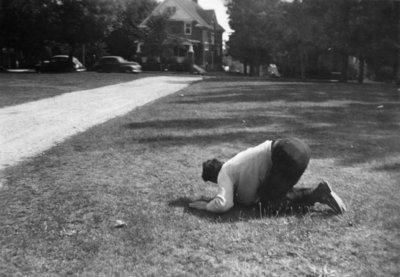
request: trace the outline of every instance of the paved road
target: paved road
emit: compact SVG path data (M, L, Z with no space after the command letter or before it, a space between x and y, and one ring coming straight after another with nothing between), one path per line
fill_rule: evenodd
M36 155L68 137L85 130L93 126L104 122L114 117L123 115L137 107L164 96L181 90L192 82L201 80L201 77L162 76L145 78L126 83L94 89L63 94L55 97L0 109L0 170L17 163L22 160Z

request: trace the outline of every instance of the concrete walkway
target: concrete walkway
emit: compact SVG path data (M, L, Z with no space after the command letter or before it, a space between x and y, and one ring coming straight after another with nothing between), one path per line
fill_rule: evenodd
M186 87L192 82L201 80L201 77L160 76L144 78L130 82L88 90L68 93L54 97L0 109L0 170L16 164L24 159L34 156L75 134L82 132L93 126L104 122L114 117L123 115L138 107L156 99L178 91Z

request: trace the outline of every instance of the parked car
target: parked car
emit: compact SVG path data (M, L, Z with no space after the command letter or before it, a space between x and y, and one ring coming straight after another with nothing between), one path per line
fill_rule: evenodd
M136 62L130 61L125 60L123 57L117 56L104 56L100 58L100 60L93 66L93 70L99 72L116 72L137 73L142 72L142 68L140 64Z
M85 71L86 69L82 63L76 58L72 56L72 65L71 63L68 55L57 55L55 56L54 56L48 60L40 61L37 65L36 63L35 68L36 72L76 72Z

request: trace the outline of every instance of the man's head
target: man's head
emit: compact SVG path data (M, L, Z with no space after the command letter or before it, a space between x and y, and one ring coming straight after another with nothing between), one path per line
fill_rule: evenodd
M202 178L205 181L210 181L216 183L217 183L218 175L220 171L223 164L224 163L216 159L210 159L212 160L208 160L203 163Z

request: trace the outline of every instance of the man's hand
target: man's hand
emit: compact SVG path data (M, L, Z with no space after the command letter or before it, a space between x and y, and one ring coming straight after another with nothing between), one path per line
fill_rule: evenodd
M207 207L208 202L204 201L194 201L196 202L189 203L189 207L201 210L206 210L206 205Z

